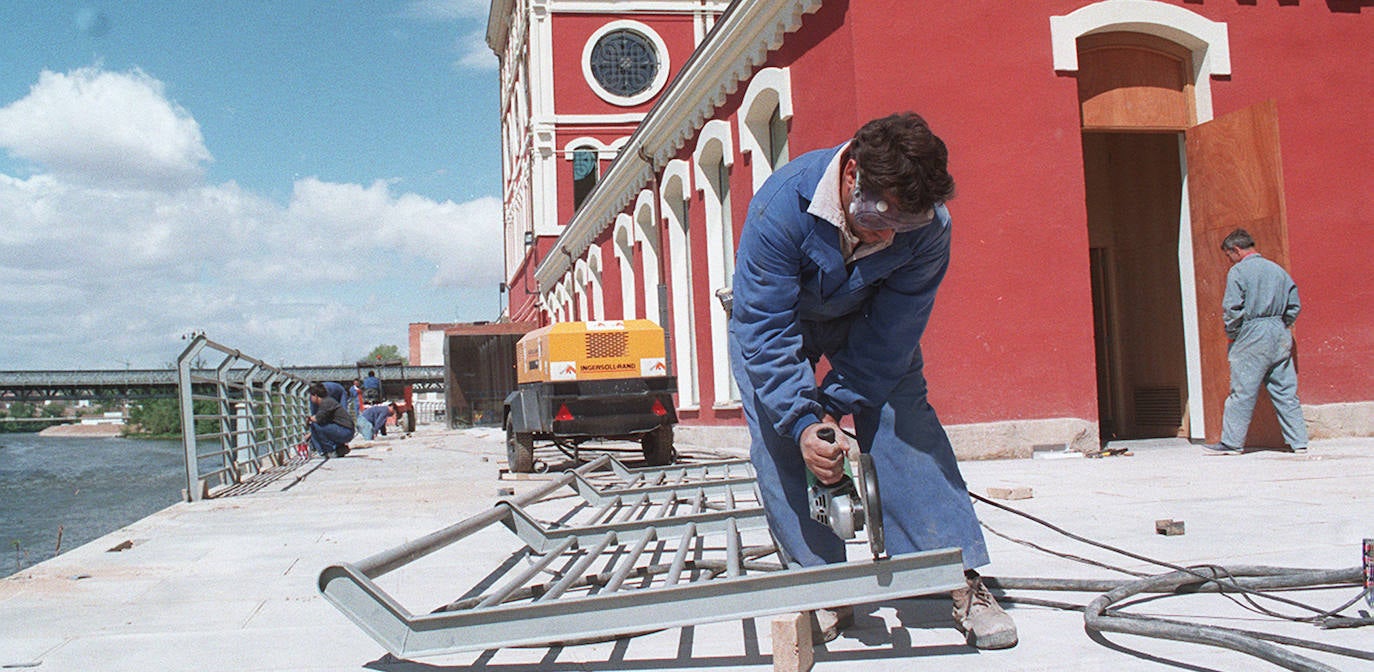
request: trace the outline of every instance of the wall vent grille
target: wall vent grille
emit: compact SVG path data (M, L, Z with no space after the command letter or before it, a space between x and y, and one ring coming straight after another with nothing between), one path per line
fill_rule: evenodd
M1182 396L1178 387L1167 386L1165 387L1135 387L1133 395L1134 415L1137 426L1179 427L1182 422Z

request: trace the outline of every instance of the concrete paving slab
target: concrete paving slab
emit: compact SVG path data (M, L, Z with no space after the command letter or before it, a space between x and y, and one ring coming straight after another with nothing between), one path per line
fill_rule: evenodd
M0 665L42 670L431 671L488 670L771 670L770 620L763 618L711 623L600 643L469 652L414 660L394 660L317 593L319 570L338 561L355 561L465 519L495 504L500 487L525 493L546 483L545 478L499 478L505 450L501 433L490 429L452 430L424 427L413 436L366 443L344 459L305 462L253 494L174 506L0 582ZM1131 444L1132 455L1093 459L1031 459L962 463L971 492L982 494L990 487L1031 487L1034 496L1008 504L1087 537L1173 563L1265 564L1292 567L1341 568L1358 565L1360 538L1374 536L1374 439L1319 440L1306 455L1266 452L1215 458L1180 440ZM972 650L952 627L948 599L932 597L858 606L855 627L815 650L816 670L1279 670L1250 656L1205 646L1115 634L1088 636L1078 613L1037 606L1010 605L1022 642L1012 650L989 652ZM1062 537L1022 517L978 503L993 560L986 575L1122 579L1123 574L1060 556L1074 555L1136 572L1157 573L1164 569ZM419 612L459 597L511 556L520 543L500 527L381 578L380 585ZM1266 619L1214 595L1143 600L1133 611L1233 627L1261 629L1363 650L1374 648L1372 628L1329 631ZM1011 595L1084 604L1095 594L1012 590ZM1333 608L1354 594L1348 590L1296 593L1297 598ZM1338 670L1374 670L1374 662L1308 652ZM1154 521L1167 518L1185 521L1183 536L1158 535ZM743 451L715 446L688 454L741 457ZM867 555L863 542L850 546L854 558ZM134 545L121 553L106 550L128 540Z

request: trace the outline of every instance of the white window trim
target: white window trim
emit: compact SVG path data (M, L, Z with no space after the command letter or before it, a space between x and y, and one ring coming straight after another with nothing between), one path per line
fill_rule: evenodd
M640 277L645 298L644 317L657 324L661 321L658 292L661 246L654 209L654 194L650 189L644 189L638 194L633 210L635 240L640 243L642 265Z
M598 160L613 160L618 153L619 147L624 145L624 140L619 140L615 143L607 144L596 138L588 136L582 136L566 142L561 152L565 161L570 161L574 159L574 152L578 150L592 149L597 152Z
M705 216L705 235L707 243L708 289L712 297L716 291L731 284L730 266L733 260L733 228L732 215L712 187L713 178L707 176L702 164L703 157L714 144L719 146L720 160L726 168L733 167L734 144L729 123L723 120L715 119L704 124L697 137L697 143L693 153L697 189L704 194ZM718 301L712 301L710 316L712 362L715 407L728 407L739 402L740 394L731 370L728 353L728 319Z
M631 20L616 20L606 24L593 33L584 46L581 62L585 79L594 93L603 100L614 105L625 107L638 105L647 101L661 92L668 79L668 74L671 69L670 58L666 44L657 32L644 23ZM600 38L613 31L627 29L641 34L649 40L657 51L660 61L654 80L648 88L636 95L627 97L614 94L603 88L592 73L590 60L593 49Z
M633 231L632 218L627 214L622 213L616 216L613 234L613 245L616 257L620 265L620 280L622 300L621 319L637 319L637 304L634 288L637 281L634 265L633 249L635 238Z
M1152 0L1105 0L1081 8L1067 15L1050 17L1054 70L1062 72L1078 72L1077 38L1094 33L1120 31L1150 34L1179 44L1192 51L1197 114L1199 123L1211 120L1213 114L1210 87L1210 77L1230 75L1231 71L1228 30L1225 23L1215 22L1184 8Z
M793 112L792 106L789 69L784 68L766 68L761 70L752 78L741 103L738 121L741 154L752 154L751 169L755 193L776 168L766 160L768 154L755 130L762 115L762 125L767 126L774 105L761 104L761 101L772 102L762 96L769 93L776 97L776 108L780 117L785 120L791 119Z
M679 220L679 212L686 214L687 209L678 207L689 202L692 191L690 166L685 160L675 159L666 164L661 179L660 208L668 230L668 253L672 299L672 323L679 410L694 410L699 408L698 359L696 346L695 291L689 266L692 260L691 249L690 222Z
M593 314L592 319L599 321L605 321L605 303L604 290L602 282L602 263L601 248L595 244L588 248L585 258L586 266L591 287L591 293L593 301Z

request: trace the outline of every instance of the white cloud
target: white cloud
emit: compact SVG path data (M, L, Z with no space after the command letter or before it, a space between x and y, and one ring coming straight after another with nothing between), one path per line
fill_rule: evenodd
M364 267L370 266L372 258L381 251L392 250L433 262L437 270L429 280L434 286L494 287L502 278L501 202L495 197L485 197L461 204L450 201L437 202L414 194L393 194L387 182L377 181L369 186L321 182L313 177L297 181L288 212L290 228L331 240L348 250L348 256Z
M489 295L502 277L501 201L488 197L461 204L397 192L383 179L368 185L329 183L312 177L296 181L290 201L284 205L230 183L214 185L192 180L198 156L207 156L193 118L161 97L161 85L145 76L84 72L67 75L61 87L50 83L65 76L46 74L35 90L79 89L92 81L123 90L146 111L176 111L175 122L160 127L178 139L144 138L160 148L131 158L143 166L125 175L147 179L96 180L84 169L99 162L56 140L25 106L52 99L34 94L0 111L4 146L21 149L51 171L25 177L0 174L0 273L7 290L0 294L0 368L119 368L124 360L139 366L160 366L173 360L183 345L178 336L193 329L269 362L328 363L346 354L359 357L378 342L403 342L406 322L433 318L425 310L402 305L394 293L368 306L369 280L416 293L449 297ZM110 124L98 124L98 115L50 102L44 106L80 117L89 156L112 151L134 133L151 131L127 120L128 106L115 106ZM163 174L180 173L180 189L155 179L154 165L169 167ZM382 277L361 277L358 269L375 269ZM27 122L17 129L6 122L13 118Z
M456 47L460 55L454 66L457 70L495 70L499 64L496 56L486 42L485 32L475 31L464 35L458 39Z
M198 124L188 112L166 98L162 83L137 70L123 73L109 72L94 68L85 68L63 74L44 71L26 97L0 109L0 143L11 155L39 164L40 168L74 181L98 185L138 186L148 188L170 188L193 183L201 177L203 164L213 159L204 145Z

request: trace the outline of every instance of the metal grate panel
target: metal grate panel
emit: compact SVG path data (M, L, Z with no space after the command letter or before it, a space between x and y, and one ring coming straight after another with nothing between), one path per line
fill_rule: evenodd
M606 358L620 358L626 356L628 348L629 333L622 331L610 331L608 332L590 332L586 334L585 346L587 359Z
M665 628L943 592L965 585L960 550L949 549L809 568L786 567L772 543L749 462L741 460L631 470L609 456L604 456L535 491L500 502L490 510L417 540L352 564L340 563L321 571L318 587L327 599L395 656L416 656L624 636ZM460 597L416 616L373 582L378 577L500 522L525 545ZM543 499L568 486L581 496L570 510L550 510L553 505L567 506L565 497Z

